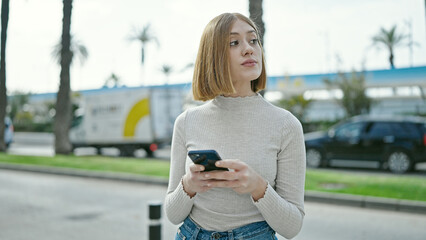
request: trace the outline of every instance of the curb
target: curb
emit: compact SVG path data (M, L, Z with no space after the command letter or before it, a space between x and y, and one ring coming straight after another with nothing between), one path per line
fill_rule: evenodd
M375 197L335 193L329 193L314 191L305 191L305 201L339 205L373 209L407 212L412 213L426 214L426 202L406 200L395 199ZM0 163L0 169L23 171L50 174L100 179L122 181L159 185L167 187L168 183L168 179L163 178L123 173L80 170L67 168L53 167L39 166L19 164L4 163Z
M426 202L418 201L396 199L376 197L355 195L348 194L334 193L329 193L313 191L305 191L305 201L317 202L322 203L341 205L357 207L373 209L377 209L415 213L426 214Z

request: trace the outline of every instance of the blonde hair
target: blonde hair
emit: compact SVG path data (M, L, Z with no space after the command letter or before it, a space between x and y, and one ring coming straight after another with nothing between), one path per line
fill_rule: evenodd
M259 31L255 24L250 19L239 13L225 13L216 17L209 22L205 28L201 38L200 44L194 70L193 81L192 87L194 99L205 101L212 99L219 95L236 93L231 79L229 59L229 46L230 30L233 23L239 19L249 24L255 31L259 38ZM259 40L262 57L262 70L260 76L251 82L251 87L254 92L258 92L266 87L266 81L265 60L262 46Z

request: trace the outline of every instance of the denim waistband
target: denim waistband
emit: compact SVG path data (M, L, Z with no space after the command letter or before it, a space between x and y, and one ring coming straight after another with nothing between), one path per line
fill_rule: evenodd
M264 221L257 222L253 223L234 229L227 231L219 232L206 230L197 225L189 216L184 221L184 222L181 228L186 228L184 229L192 234L190 235L197 235L190 239L248 239L246 238L253 239L259 239L255 236L260 236L269 232L271 237L275 235L275 231Z

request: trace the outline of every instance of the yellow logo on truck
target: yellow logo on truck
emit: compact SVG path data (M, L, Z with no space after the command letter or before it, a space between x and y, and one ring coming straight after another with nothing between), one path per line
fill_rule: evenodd
M144 98L138 102L132 107L127 116L124 127L124 131L123 133L124 137L134 137L135 135L135 130L137 125L141 119L149 115L150 109L149 103L149 99L148 98Z

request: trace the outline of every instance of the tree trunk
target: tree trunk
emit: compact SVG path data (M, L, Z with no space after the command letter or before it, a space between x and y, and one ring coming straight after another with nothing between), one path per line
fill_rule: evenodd
M144 65L144 61L145 55L144 50L144 46L142 46L141 51L141 61L142 67Z
M72 56L70 49L70 32L71 22L72 0L63 0L63 15L62 34L61 43L62 47L61 52L61 61L60 84L56 104L56 112L54 125L55 143L55 154L71 154L71 144L69 138L69 130L71 123L71 109L70 86L70 67Z
M250 19L255 23L258 28L260 41L264 49L265 44L264 43L265 26L263 20L263 0L249 0L249 7ZM263 96L265 95L265 90L261 90L259 93Z
M389 60L391 68L391 69L395 69L394 62L394 56L392 50L390 53Z
M4 123L6 112L7 103L6 82L6 47L7 31L9 15L9 0L2 0L1 17L1 39L0 74L0 152L4 152L6 150L6 146L4 141L5 121Z
M262 46L264 46L264 40L265 26L263 20L263 9L262 4L263 6L263 0L249 0L249 7L250 19L252 19L259 29L260 39Z

